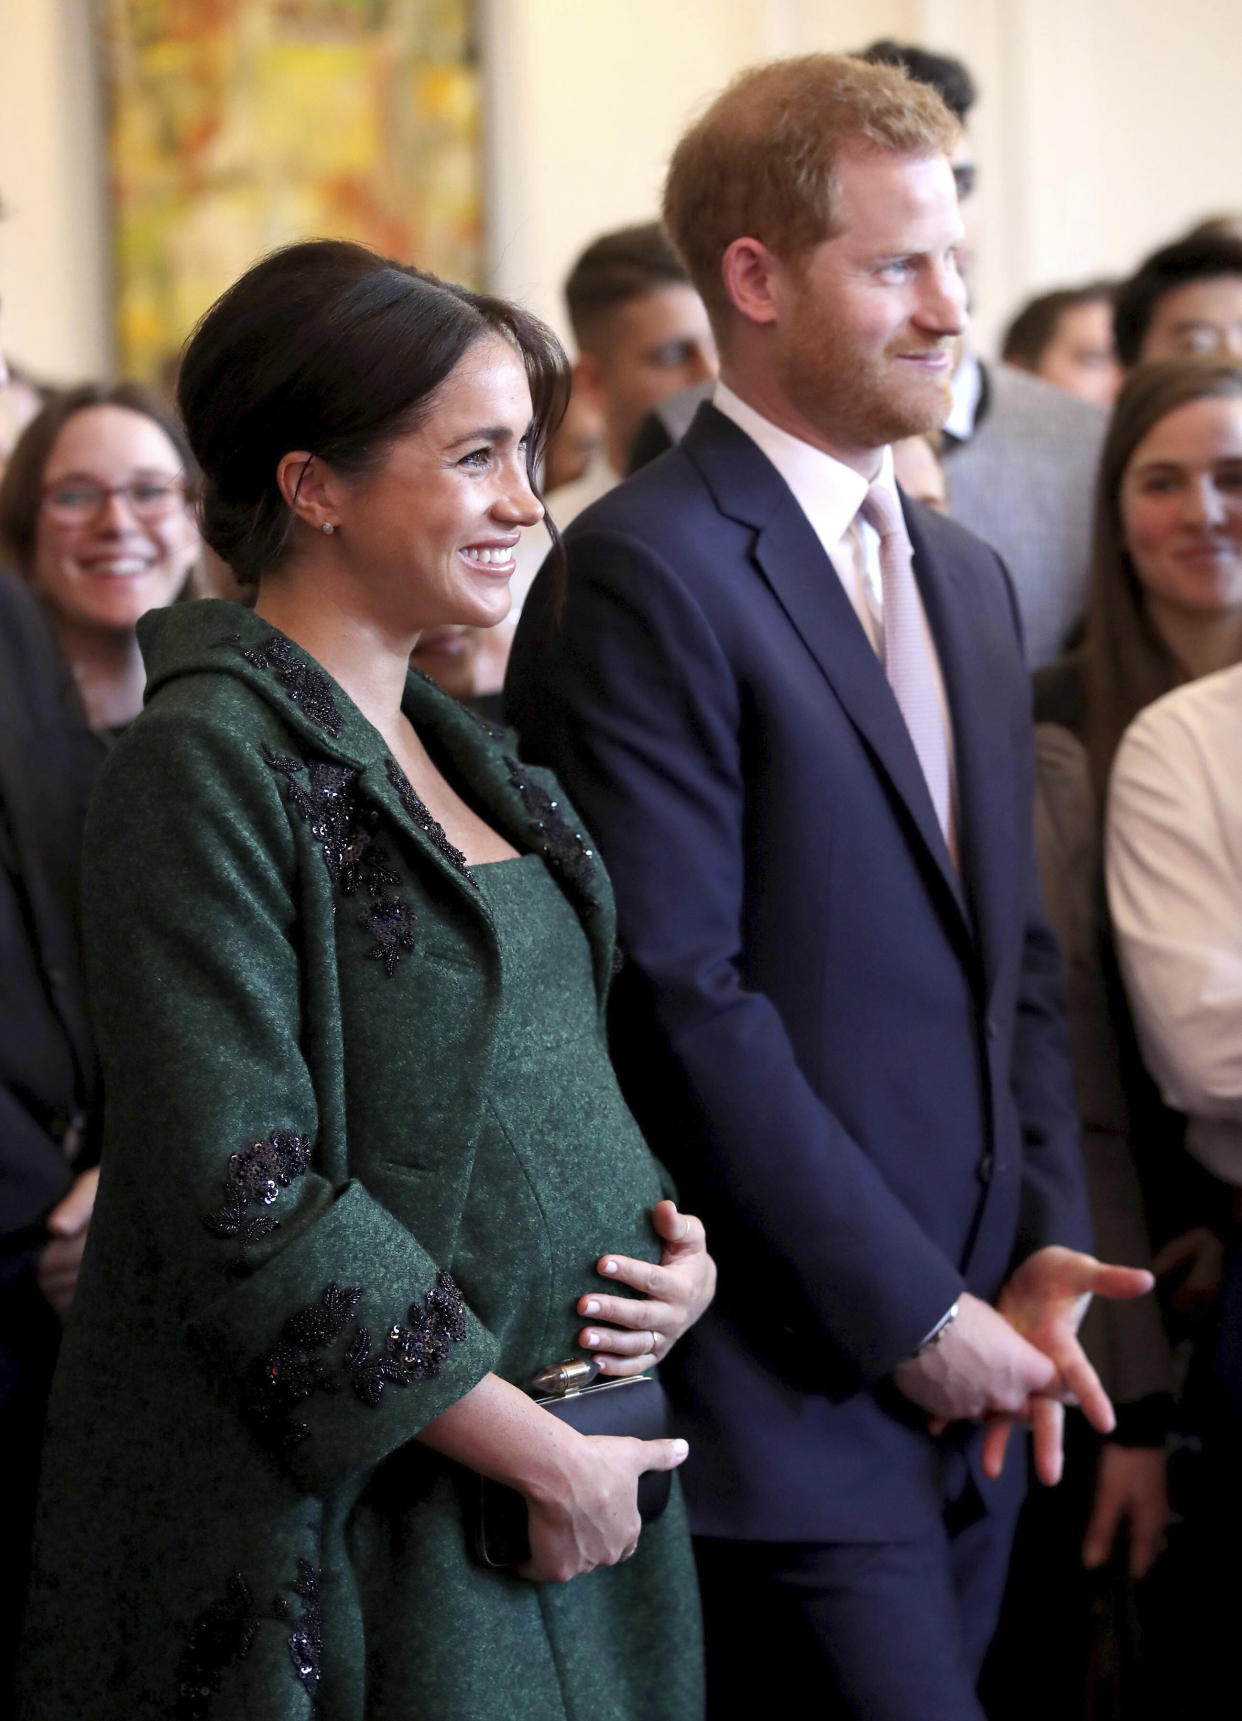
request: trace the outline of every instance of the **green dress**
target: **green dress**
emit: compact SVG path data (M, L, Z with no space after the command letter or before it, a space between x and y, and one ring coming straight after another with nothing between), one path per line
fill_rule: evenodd
M562 1585L535 1585L481 1566L470 1551L479 1480L412 1438L490 1369L515 1382L575 1351L577 1297L599 1285L593 1265L607 1249L656 1258L648 1211L668 1186L623 1105L607 1057L602 1016L613 952L613 909L605 877L551 778L517 764L509 741L412 676L405 707L442 766L522 857L472 869L449 845L369 725L311 660L246 610L210 601L146 619L149 707L106 764L87 834L88 964L108 1091L103 1178L80 1288L52 1401L25 1663L25 1712L34 1718L395 1720L694 1721L702 1706L696 1591L679 1494L630 1561Z

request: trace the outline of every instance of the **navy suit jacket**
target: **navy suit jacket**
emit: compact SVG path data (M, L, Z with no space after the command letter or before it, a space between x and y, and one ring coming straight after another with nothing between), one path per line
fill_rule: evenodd
M1022 1256L1049 1242L1089 1241L1055 944L1040 911L1032 850L1032 756L1028 688L1011 589L996 554L955 524L903 498L921 593L939 653L955 734L962 877L953 868L905 725L879 662L814 532L775 467L738 427L707 405L679 446L579 516L568 531L569 590L562 614L546 567L521 617L507 695L527 755L554 766L588 822L615 884L625 965L613 995L614 1049L627 1094L655 1150L678 1176L686 1206L702 1211L721 1273L717 1304L676 1353L675 1389L700 1432L685 1477L698 1532L762 1540L866 1540L908 1536L939 1517L952 1442L934 1442L886 1378L966 1289L991 1300Z

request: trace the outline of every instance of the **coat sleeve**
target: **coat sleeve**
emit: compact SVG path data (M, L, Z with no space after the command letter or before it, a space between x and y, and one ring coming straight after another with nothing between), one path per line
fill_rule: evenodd
M649 549L621 533L596 529L571 534L569 599L557 621L546 572L523 613L507 686L508 710L530 755L553 765L597 838L613 882L626 967L619 983L639 1002L628 1018L653 1020L659 1048L629 1062L647 1064L646 1088L658 1098L649 1108L632 1087L641 1122L662 1114L654 1144L689 1186L722 1188L748 1234L781 1261L833 1354L846 1359L854 1383L874 1383L911 1352L957 1298L963 1280L805 1077L773 1000L744 984L740 968L746 859L743 827L746 790L738 683L710 624L682 583Z
M309 1492L324 1492L374 1465L471 1388L491 1366L497 1347L417 1240L349 1171L349 1145L322 1090L342 1073L307 1066L306 965L326 955L298 918L296 849L288 818L259 750L210 722L197 723L182 709L152 712L118 746L105 768L87 829L85 892L88 977L98 1025L107 1099L104 1176L137 1205L153 1248L175 1263L180 1319L196 1361Z

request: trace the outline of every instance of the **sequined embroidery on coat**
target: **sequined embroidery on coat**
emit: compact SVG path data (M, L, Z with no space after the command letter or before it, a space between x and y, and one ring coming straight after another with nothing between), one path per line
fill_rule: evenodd
M303 1613L294 1623L287 1641L291 1661L296 1676L307 1690L313 1702L320 1681L322 1654L322 1621L320 1603L320 1574L308 1561L298 1558L299 1575L292 1587L303 1602ZM291 1621L292 1614L289 1604L279 1598L274 1606L280 1618Z
M278 1595L271 1605L270 1616L258 1611L251 1587L240 1572L235 1571L227 1578L223 1596L210 1604L196 1617L177 1666L177 1697L173 1713L176 1721L206 1721L225 1671L247 1657L262 1619L269 1617L292 1627L286 1640L294 1673L313 1701L320 1681L322 1656L322 1625L320 1603L320 1574L308 1560L298 1558L298 1575L291 1587L303 1606L296 1621L290 1603Z
M252 1646L259 1622L252 1593L241 1573L234 1571L225 1582L224 1595L207 1606L195 1619L176 1668L177 1698L173 1713L177 1721L205 1721L225 1670L245 1659Z
M581 833L573 830L561 814L559 801L553 799L530 775L518 761L507 755L505 761L512 784L519 794L539 836L538 849L552 869L590 910L596 906L592 890L595 857Z
M273 632L258 645L241 648L243 657L255 667L272 672L284 693L313 722L335 739L339 734L342 726L342 717L334 700L328 679L319 671L302 660L291 641L281 634Z
M389 757L386 762L387 775L405 811L430 840L439 852L477 889L477 882L470 870L464 854L449 840L445 831L418 795L395 760Z
M361 1286L343 1289L331 1281L316 1302L289 1316L273 1349L250 1365L242 1391L251 1421L280 1449L290 1451L311 1436L310 1426L293 1412L315 1392L334 1393L347 1383L360 1401L373 1409L380 1404L386 1385L400 1386L437 1377L453 1345L465 1340L467 1332L464 1300L450 1274L441 1270L424 1306L411 1302L404 1323L393 1323L377 1352L369 1329L358 1325L334 1368L322 1355L343 1333L363 1292Z
M292 1130L280 1129L271 1131L266 1140L258 1140L230 1156L224 1179L224 1202L218 1210L202 1219L206 1228L221 1238L237 1238L242 1245L253 1244L268 1236L279 1224L279 1219L272 1213L252 1211L256 1208L272 1208L281 1191L306 1172L311 1162L311 1138Z
M466 1336L465 1304L450 1274L441 1270L423 1308L412 1303L407 1312L407 1324L395 1323L386 1334L382 1348L373 1356L373 1342L369 1330L360 1327L346 1352L345 1363L356 1396L371 1407L379 1404L387 1384L404 1387L411 1382L435 1378L447 1359L452 1344L462 1342Z
M391 888L400 882L400 875L389 868L387 855L372 835L379 817L373 810L363 823L354 796L355 769L318 760L307 763L294 756L277 754L264 745L262 749L267 765L285 779L287 797L309 826L313 837L318 841L330 880L343 896L362 895L367 899L357 918L374 939L373 955L383 964L386 975L391 979L403 954L414 948L415 911Z

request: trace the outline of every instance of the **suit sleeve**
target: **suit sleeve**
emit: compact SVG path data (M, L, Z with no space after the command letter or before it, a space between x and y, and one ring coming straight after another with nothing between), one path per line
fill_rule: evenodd
M257 749L174 712L170 721L153 714L119 745L105 769L88 827L85 891L88 973L97 1019L109 1106L103 1174L143 1208L143 1223L157 1247L177 1260L181 1297L176 1317L219 1390L311 1493L322 1493L374 1465L472 1387L490 1367L496 1346L413 1235L349 1171L349 1148L331 1091L343 1072L309 1068L306 1052L307 963L331 961L331 935L304 928L298 917L295 849L287 815Z
M912 1351L960 1294L962 1277L883 1180L872 1161L809 1086L772 1000L743 983L740 967L745 871L744 821L749 763L742 754L740 689L712 628L684 587L650 550L622 534L586 529L571 534L569 595L562 617L555 619L546 573L524 612L510 669L507 704L529 754L554 765L597 838L617 893L620 941L628 961L623 983L639 1004L629 1017L653 1021L658 1044L648 1084L664 1114L656 1143L677 1170L693 1156L694 1185L720 1186L752 1241L778 1257L832 1352L845 1359L852 1384L876 1382ZM651 1108L639 1105L640 1120L650 1124Z

